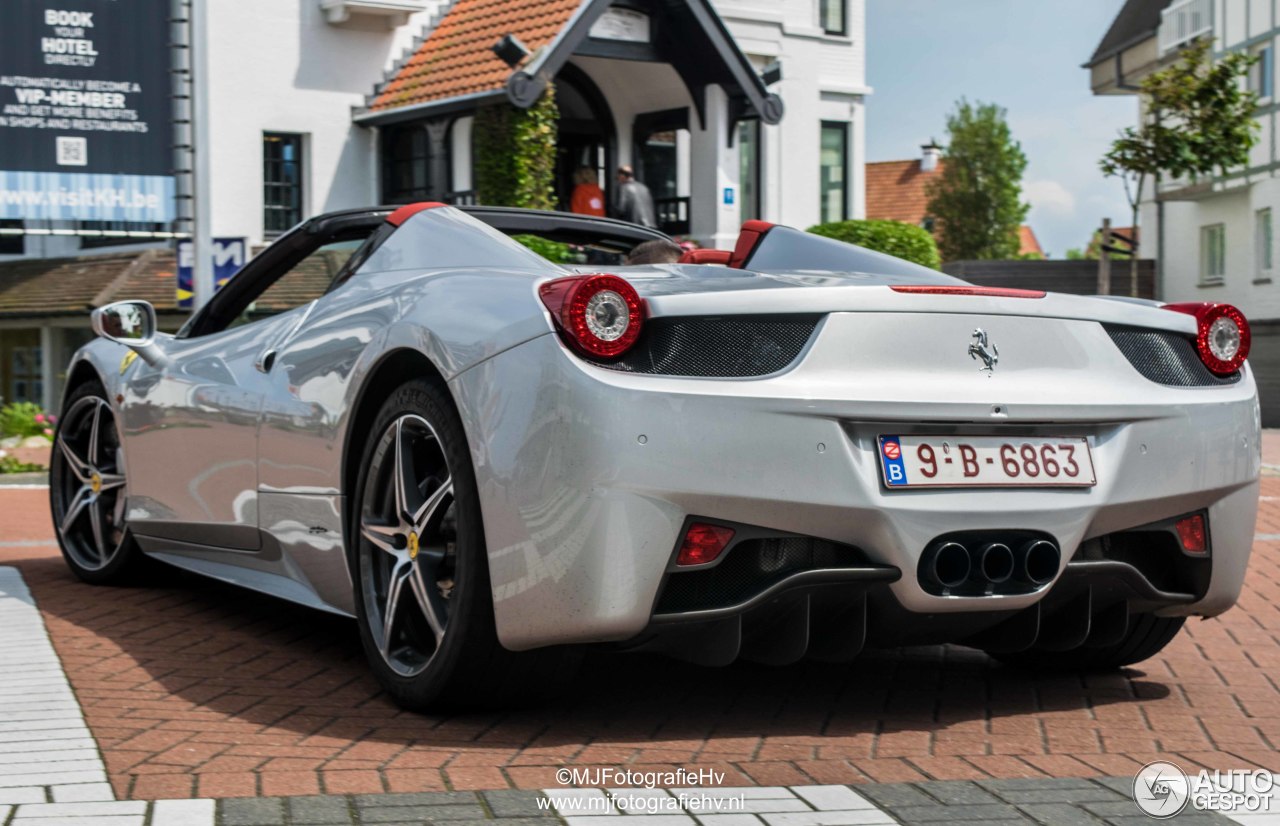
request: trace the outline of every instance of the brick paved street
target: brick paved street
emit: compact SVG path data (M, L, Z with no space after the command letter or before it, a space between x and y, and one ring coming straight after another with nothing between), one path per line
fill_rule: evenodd
M365 669L353 623L169 570L140 588L90 588L71 578L52 543L43 490L0 490L0 565L16 565L30 586L120 799L212 798L554 787L557 766L662 769L693 765L718 769L732 786L1127 776L1158 755L1189 768L1280 768L1280 691L1275 680L1280 651L1280 478L1267 478L1252 568L1240 606L1220 619L1193 623L1161 656L1117 675L1039 677L999 666L980 653L957 647L870 653L851 668L807 664L778 670L744 665L707 670L647 656L592 655L573 695L552 706L512 713L427 717L399 712L379 691Z

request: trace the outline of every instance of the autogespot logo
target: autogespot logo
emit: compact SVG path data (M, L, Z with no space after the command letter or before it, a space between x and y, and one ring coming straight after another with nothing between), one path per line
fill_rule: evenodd
M1190 798L1190 783L1186 774L1176 765L1162 760L1146 764L1135 776L1133 788L1133 799L1142 812L1151 817L1159 819L1172 818L1184 810Z

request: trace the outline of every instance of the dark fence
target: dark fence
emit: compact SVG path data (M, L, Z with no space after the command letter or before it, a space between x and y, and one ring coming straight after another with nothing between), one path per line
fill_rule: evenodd
M1046 260L995 260L991 261L956 261L943 264L943 272L982 286L1034 289L1081 295L1098 295L1098 261ZM1130 284L1129 261L1113 261L1111 265L1111 295L1128 295ZM1154 295L1154 260L1139 260L1139 297L1150 298Z

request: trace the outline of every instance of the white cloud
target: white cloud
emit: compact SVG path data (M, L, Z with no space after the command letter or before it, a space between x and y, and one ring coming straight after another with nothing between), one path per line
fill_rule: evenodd
M1049 180L1026 181L1023 186L1024 199L1031 204L1033 213L1055 217L1073 217L1076 210L1076 199L1072 192L1058 182Z

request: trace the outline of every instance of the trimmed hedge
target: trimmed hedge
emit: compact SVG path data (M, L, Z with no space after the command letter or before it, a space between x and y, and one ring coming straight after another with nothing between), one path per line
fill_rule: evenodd
M809 228L808 232L894 256L933 269L940 269L941 261L936 243L931 234L919 226L891 220L849 220L817 225Z

